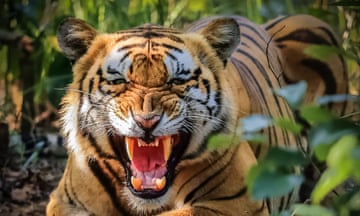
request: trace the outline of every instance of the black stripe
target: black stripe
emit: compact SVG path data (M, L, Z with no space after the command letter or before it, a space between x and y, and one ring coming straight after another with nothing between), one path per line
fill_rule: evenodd
M224 184L226 179L228 179L228 176L227 175L223 175L223 178L216 184L211 188L207 190L207 192L203 194L200 194L198 198L194 199L193 200L191 203L192 204L197 202L200 198L204 198L205 197L212 192L220 187L220 185ZM214 200L216 199L212 199L210 200Z
M134 48L138 47L143 48L146 46L147 42L147 41L143 43L141 43L131 44L120 47L117 51L119 52L125 50Z
M175 74L178 75L189 75L191 73L190 70L177 70Z
M289 78L286 74L287 73L283 73L282 75L285 83L288 84L293 84L298 82L296 81L294 81Z
M141 26L133 28L134 29L121 30L115 33L130 34L143 33L145 31L152 31L156 30L158 32L165 33L178 34L182 33L180 31L176 29L166 28L162 26L151 25L149 26Z
M94 157L90 157L89 159L88 157L88 165L91 170L95 176L99 181L109 195L113 204L119 212L123 215L130 215L122 206L118 198L116 193L117 191L111 178L107 175L106 174L99 164L99 163Z
M166 38L175 42L179 43L183 43L184 41L179 37L175 35L171 34L165 34L161 32L148 31L146 32L141 32L133 34L125 35L129 38L130 37L141 37L149 39L156 38Z
M273 87L272 83L271 81L267 73L267 72L262 64L251 54L241 49L237 49L236 51L249 59L257 68L262 74L265 79L267 83L271 90ZM279 86L280 86L279 80L278 82ZM273 74L275 76L276 78L275 74ZM273 73L275 72L271 72Z
M292 195L293 197L294 190L292 190L287 196L286 206L285 204L284 209L286 209L290 208L291 203L292 205L291 201Z
M221 106L222 102L222 90L220 84L219 86L219 81L218 74L216 73L214 73L214 78L215 82L217 85L215 98L216 104L220 104ZM217 116L220 114L221 109L217 106L216 108L219 108L214 112L214 116L218 117ZM226 119L228 117L226 116L222 117Z
M197 176L200 175L205 172L210 168L214 165L213 164L209 164L209 165L205 167L197 173L196 173L192 176L189 178L188 179L188 180L181 185L178 190L178 195L179 193L184 187L186 185ZM221 156L220 154L220 158L219 156L217 161L220 161L228 152L229 151L225 151Z
M337 46L338 47L340 46L336 38L335 37L335 36L328 28L324 27L319 27L319 29L323 31L327 34L331 41L333 45ZM347 78L347 73L345 61L342 55L338 54L340 55L337 55L341 62L343 66L342 69L343 67L343 73L344 71L343 76L345 78ZM348 90L347 88L346 90ZM346 81L347 83L347 80Z
M266 209L267 206L265 201L262 201L262 206L261 206L259 210L258 208L255 212L255 214L256 216L258 212L259 213L263 211L265 207Z
M92 96L91 98L92 94L93 93L91 93L93 89L94 85L94 78L91 78L89 82L89 88L88 99L90 102L91 104L92 102Z
M114 68L111 68L111 66L108 66L107 69L107 73L114 75L115 74L120 74L118 75L122 74Z
M268 85L269 89L274 89L274 88L270 79L265 69L261 63L250 54L240 49L237 49L237 51L245 56L250 59L251 63L252 61L258 69L262 74L266 81ZM281 106L280 106L278 98L273 94L272 95L275 102L279 112L281 116L284 116ZM274 136L274 143L278 143L277 136ZM279 86L281 86L278 79L277 79ZM286 132L282 131L282 132L285 137L284 133ZM268 106L267 105L267 109L270 110ZM251 72L250 71L251 76L253 76ZM264 100L266 100L265 96L264 98L263 96ZM260 85L259 88L261 88ZM254 78L255 80L255 77Z
M336 92L337 86L336 81L333 75L331 70L327 64L315 59L306 58L300 61L300 63L306 67L311 69L319 75L325 83L325 94L335 94Z
M318 27L318 29L319 29L326 33L329 38L330 38L331 42L331 44L336 45L334 46L339 46L338 42L335 37L334 35L328 28L324 27Z
M169 52L166 50L164 51L166 55L170 57L171 59L175 61L176 59L177 61L177 58Z
M168 49L174 50L180 53L183 53L183 50L179 48L169 44L163 43L160 45Z
M87 73L84 73L80 80L79 81L79 104L77 114L78 112L78 116L80 116L82 104L83 104L83 93L84 95L83 90L84 92L83 87L83 83L86 77Z
M232 59L235 67L238 66L242 67L244 70L239 69L239 74L241 78L243 74L247 76L249 79L255 83L255 89L256 87L261 96L261 100L260 103L265 106L264 114L269 115L270 115L270 108L268 104L267 100L263 91L263 88L259 85L258 81L255 77L254 75L248 67L247 65L242 62L235 59ZM271 146L272 133L276 134L274 127L270 127L272 128L269 128L268 138L270 142L269 143L270 148ZM248 88L248 90L249 90L251 91L252 90ZM244 73L240 73L243 71L244 71ZM244 82L245 84L249 82ZM250 87L251 87L251 85L247 86ZM245 81L249 81L247 80L245 79Z
M288 18L289 18L289 16L286 16L279 18L273 21L265 27L265 30L270 31L268 30L284 20Z
M234 152L233 154L230 159L230 160L227 161L225 165L224 165L218 170L210 176L205 179L205 181L203 181L189 193L187 195L184 200L184 203L186 203L193 199L193 198L198 191L202 188L209 182L226 170L226 169L230 164L235 154ZM223 155L220 157L222 158L225 156ZM216 160L219 161L220 161L220 159ZM208 168L212 167L214 166L211 166Z
M122 183L125 182L125 179L121 179L118 174L108 162L108 161L105 160L103 161L105 166L109 171L114 179L116 179L116 183L120 183L120 186L126 186ZM121 166L123 165L119 164L117 164ZM114 181L113 184L115 184Z
M210 97L210 84L208 80L206 79L201 79L202 83L204 86L206 90L206 96L207 94L206 101L207 103Z
M285 197L283 197L285 196L281 197L280 202L278 209L280 211L282 209L283 209L285 201Z
M89 212L90 212L85 206L79 199L76 192L75 192L74 188L72 184L72 169L69 169L69 177L67 178L69 181L70 192L71 192L73 197L77 204L81 206L84 209Z
M237 192L234 194L230 196L226 196L213 199L211 200L214 201L219 201L230 200L239 198L246 194L247 189L248 188L244 187L242 188Z
M243 23L239 23L240 31L241 33L241 27L245 27L252 31L254 33L261 39L266 42L266 41L262 34L258 32L258 31L255 27L254 25L251 25Z
M270 199L266 199L266 204L268 207L269 213L271 216L272 211L271 206L271 200Z
M64 177L64 188L65 194L69 200L69 204L71 205L75 205L75 203L71 197L69 192L68 190L68 186L67 181L69 178L67 174L71 168L69 168L68 171Z
M241 34L241 37L244 37L251 41L253 44L261 50L264 51L264 47L260 45L257 41L257 40L254 39L254 37L252 37L246 34Z
M121 58L119 62L122 63L123 63L123 61L134 51L129 50L131 51L126 52L124 56Z
M274 87L268 75L269 75L266 71L263 65L255 58L250 54L240 49L237 49L238 52L249 58L251 62L253 62L258 69L263 75L270 89L274 89ZM282 106L280 106L279 98L276 95L272 94L275 102L281 117L285 116L283 111ZM270 67L269 69L273 75L276 79L279 87L281 87L279 80L274 73L274 72ZM289 140L288 133L286 133L283 129L282 132L283 136L288 142ZM278 144L278 141L277 136L274 136L275 140L273 141ZM291 114L291 112L287 112L288 117L289 116L293 116Z
M92 135L92 134L89 133L84 135L88 137L87 138L90 143L92 147L94 147L96 152L99 156L99 157L107 159L112 159L117 160L119 159L115 156L104 152L103 151L99 145L98 144L96 140Z
M108 142L109 142L111 147L117 158L117 159L121 159L123 157L121 156L122 154L120 150L121 147L123 146L118 146L124 144L122 143L115 143L113 139L110 137L108 137Z
M214 213L216 215L225 215L224 213L216 209L214 209L204 206L197 206L199 205L193 207L196 209L197 208L207 210L205 211L210 211L206 213L207 216L209 213L210 212ZM195 211L196 213L196 210Z
M295 30L284 36L276 39L275 41L279 43L286 41L295 41L314 44L319 44L330 45L330 43L320 36L311 31L311 30L303 28L304 29L299 29Z

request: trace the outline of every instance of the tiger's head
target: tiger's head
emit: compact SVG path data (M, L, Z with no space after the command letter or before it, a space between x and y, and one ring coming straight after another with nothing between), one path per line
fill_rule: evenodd
M98 32L83 21L73 18L68 18L60 25L58 37L59 45L63 52L73 63L73 80L63 101L62 113L63 131L68 138L68 148L78 157L86 157L91 149L100 154L112 155L121 160L125 173L125 181L128 188L135 196L147 199L158 198L165 194L171 186L179 163L197 158L205 151L207 138L213 133L227 127L226 123L229 112L225 94L223 89L226 84L223 72L228 58L239 42L240 35L239 28L235 20L228 18L217 18L196 32L186 32L149 24L129 30L106 34ZM89 146L76 140L81 133L97 145Z

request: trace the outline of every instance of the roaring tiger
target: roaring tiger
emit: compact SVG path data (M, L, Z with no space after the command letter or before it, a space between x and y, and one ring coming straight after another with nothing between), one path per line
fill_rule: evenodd
M318 95L344 93L348 92L346 69L343 58L335 54L326 62L318 60L304 54L303 49L314 44L340 46L332 30L326 23L307 15L281 16L261 26L239 16L224 16L205 18L181 30L148 24L128 30L111 33L100 33L83 21L75 18L69 18L62 22L59 28L58 43L63 52L73 63L73 80L63 98L61 107L62 131L66 140L69 157L63 176L57 188L52 192L47 209L48 216L77 215L155 215L170 216L201 215L269 215L271 211L277 211L287 207L299 196L296 192L277 200L253 201L248 194L244 180L247 171L266 150L266 146L253 147L247 142L211 150L206 146L210 136L220 133L234 133L239 126L239 119L254 113L293 118L292 112L284 101L273 93L273 89L305 79L309 85L305 101L310 101ZM270 128L264 131L268 138L268 146L279 145L305 148L305 140L276 128ZM335 107L341 115L346 105Z

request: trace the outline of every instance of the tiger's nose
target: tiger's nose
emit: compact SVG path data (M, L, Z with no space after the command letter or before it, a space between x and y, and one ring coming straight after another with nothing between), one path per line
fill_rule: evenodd
M160 115L154 115L148 116L138 115L134 115L134 119L136 123L137 123L139 127L143 128L145 130L150 130L154 128L157 124L160 121L161 117Z

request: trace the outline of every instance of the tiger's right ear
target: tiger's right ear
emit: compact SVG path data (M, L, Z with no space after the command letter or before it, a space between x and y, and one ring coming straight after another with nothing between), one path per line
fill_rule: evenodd
M58 43L65 56L71 60L74 61L78 60L87 50L96 36L98 32L92 27L82 20L74 18L67 18L60 24L57 37Z

